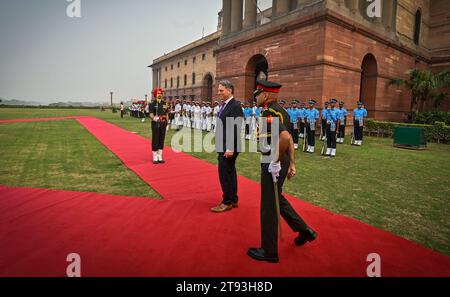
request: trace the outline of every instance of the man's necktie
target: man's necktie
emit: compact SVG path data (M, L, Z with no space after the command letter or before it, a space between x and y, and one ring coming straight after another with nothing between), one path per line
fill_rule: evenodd
M226 105L227 104L223 104L220 109L218 115L220 117Z

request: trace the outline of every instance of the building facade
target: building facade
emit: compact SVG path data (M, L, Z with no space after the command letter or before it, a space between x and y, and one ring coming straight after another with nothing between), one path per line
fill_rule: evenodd
M154 60L152 65L148 66L152 68L152 80L154 88L157 86L165 89L165 98L171 100L179 99L184 100L211 100L215 95L214 88L216 73L216 64L215 51L217 48L220 35L220 30L214 33L173 51Z
M261 13L255 5L256 1L230 0L223 0L223 15L222 32L216 52L216 79L230 79L236 86L236 97L242 100L250 99L255 86L255 79L261 77L284 84L279 99L291 100L298 99L304 102L311 97L317 99L320 103L331 98L337 98L345 102L348 109L354 108L359 98L364 102L370 117L382 120L402 120L410 109L411 95L405 90L388 84L392 78L406 78L405 73L410 68L426 68L438 71L450 68L450 1L440 0L385 0L381 1L351 0L273 0L272 8ZM378 7L382 17L372 17L371 12L377 12Z

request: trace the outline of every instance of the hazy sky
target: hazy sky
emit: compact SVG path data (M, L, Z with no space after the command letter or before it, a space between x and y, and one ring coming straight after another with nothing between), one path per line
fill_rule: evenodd
M217 14L223 5L221 0L81 0L81 18L69 18L66 13L69 0L0 0L0 97L7 99L31 100L46 103L59 100L64 101L70 100L100 102L108 101L110 90L115 92L115 101L129 99L133 97L142 98L151 91L151 69L147 67L155 58L202 37L202 30L205 26L205 35L215 32L217 28ZM259 1L262 7L270 6L269 1Z

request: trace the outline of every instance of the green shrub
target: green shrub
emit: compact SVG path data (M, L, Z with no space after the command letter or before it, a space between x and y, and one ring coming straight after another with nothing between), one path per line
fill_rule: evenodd
M422 112L417 115L416 119L416 123L421 124L427 124L432 125L436 122L441 122L445 123L446 126L450 125L450 112L440 111L429 111L427 112Z
M445 122L440 121L436 121L433 125L423 124L400 123L394 122L390 122L376 121L369 118L366 122L366 133L372 136L385 137L393 137L395 127L399 126L414 127L423 128L425 136L428 142L446 143L450 143L450 126L446 126Z

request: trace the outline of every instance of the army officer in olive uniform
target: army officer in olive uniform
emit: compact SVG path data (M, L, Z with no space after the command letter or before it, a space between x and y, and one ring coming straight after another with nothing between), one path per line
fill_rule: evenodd
M263 127L258 136L261 151L263 155L261 159L261 248L250 248L247 253L251 258L260 261L265 261L276 264L279 260L278 255L278 230L279 218L277 214L277 208L282 216L294 232L299 232L299 236L295 238L295 244L299 246L316 239L317 235L302 219L296 212L282 194L282 186L287 176L288 180L296 175L295 154L289 115L277 102L277 94L280 91L281 85L277 83L261 80L257 80L255 95L258 106L263 108L260 127ZM271 133L271 126L278 122L279 130L273 132L279 132L278 145L271 146L271 142L272 138L277 139ZM268 150L268 146L276 148L277 153L272 154ZM275 193L275 181L277 185L277 190L279 201L277 201Z
M152 101L149 105L149 111L151 120L152 138L152 144L153 164L158 164L165 163L162 157L167 125L168 123L168 118L169 106L163 99L164 90L160 88L156 88L153 90L153 94L156 99Z

